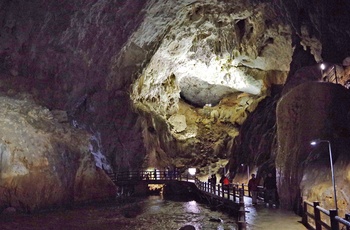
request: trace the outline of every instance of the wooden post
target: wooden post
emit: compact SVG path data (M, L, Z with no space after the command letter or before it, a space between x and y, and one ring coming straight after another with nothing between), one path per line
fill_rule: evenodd
M238 230L246 230L246 223L244 221L240 221L239 219L238 224Z
M345 214L345 220L346 220L350 222L350 214ZM350 230L350 226L348 226L347 225L346 230Z
M244 191L243 189L239 189L239 201L240 199L239 208L239 212L238 229L241 230L245 230L246 228L245 210L244 201Z
M322 229L321 222L320 210L316 207L319 206L319 202L318 201L314 201L316 202L313 202L314 213L315 219L315 225L316 229L315 227L316 230L320 230Z
M303 211L302 222L304 226L308 226L308 222L307 209L308 204L304 201L303 204Z
M234 185L233 188L233 201L236 202L236 189Z
M245 191L244 182L243 184L242 182L242 187L243 195L244 197Z
M335 64L334 66L333 69L334 67L334 72L336 83L337 84L338 84L337 75L336 68Z
M239 189L239 202L240 204L244 204L244 190L243 189Z
M335 219L335 215L336 216L338 215L338 211L335 209L331 209L333 210L329 210L330 214L330 220L331 226L331 230L339 230L339 222Z
M222 196L224 199L224 185L222 185Z
M230 200L230 185L228 185L227 190L227 199Z

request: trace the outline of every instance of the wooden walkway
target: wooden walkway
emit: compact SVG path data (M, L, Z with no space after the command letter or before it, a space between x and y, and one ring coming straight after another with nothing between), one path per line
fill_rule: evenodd
M184 176L179 173L175 172L163 171L156 171L152 172L148 171L130 171L128 172L119 172L118 174L112 173L107 173L114 183L118 186L133 186L139 183L156 184L165 184L172 183L175 181L183 183L183 182L190 183L194 184L197 189L197 193L202 199L206 201L212 206L220 207L224 207L236 213L237 215L237 221L239 229L246 229L246 219L245 214L246 212L244 204L244 196L245 194L244 185L241 186L233 184L229 186L224 188L219 184L213 186L206 182L202 182L195 177L188 174Z

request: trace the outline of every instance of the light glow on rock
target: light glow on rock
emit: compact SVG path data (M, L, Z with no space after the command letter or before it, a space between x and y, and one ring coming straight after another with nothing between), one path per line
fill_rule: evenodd
M90 140L89 151L93 154L96 166L107 171L112 171L112 169L110 165L108 163L105 156L102 154L101 150L100 133L95 134L97 135L91 137Z

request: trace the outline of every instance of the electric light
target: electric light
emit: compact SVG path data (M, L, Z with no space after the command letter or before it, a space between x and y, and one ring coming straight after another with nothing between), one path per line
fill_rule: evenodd
M334 193L334 201L336 210L338 210L337 201L336 192L335 179L334 174L333 161L332 157L331 142L328 140L322 140L318 139L310 142L310 144L314 146L322 142L328 143L328 147L330 159L330 163L332 176L332 181Z
M322 62L320 66L321 70L324 70L325 68L325 64L323 63Z
M188 171L190 175L194 176L196 173L196 168L189 168Z

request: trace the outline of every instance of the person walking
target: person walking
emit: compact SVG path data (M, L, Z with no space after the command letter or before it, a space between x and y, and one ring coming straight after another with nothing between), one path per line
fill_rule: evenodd
M271 204L275 206L276 204L276 188L277 190L276 182L275 178L272 177L272 173L268 173L268 176L265 178L264 183L264 188L266 193L265 196L265 202L267 205Z
M229 179L224 175L223 174L219 182L222 184L222 189L224 190L228 190L229 186Z
M216 190L217 179L215 174L212 174L211 177L211 181L210 179L211 183L212 189L215 194Z
M259 182L255 175L256 174L251 174L251 179L249 180L248 185L249 193L252 198L252 204L255 205L257 204L258 188Z

